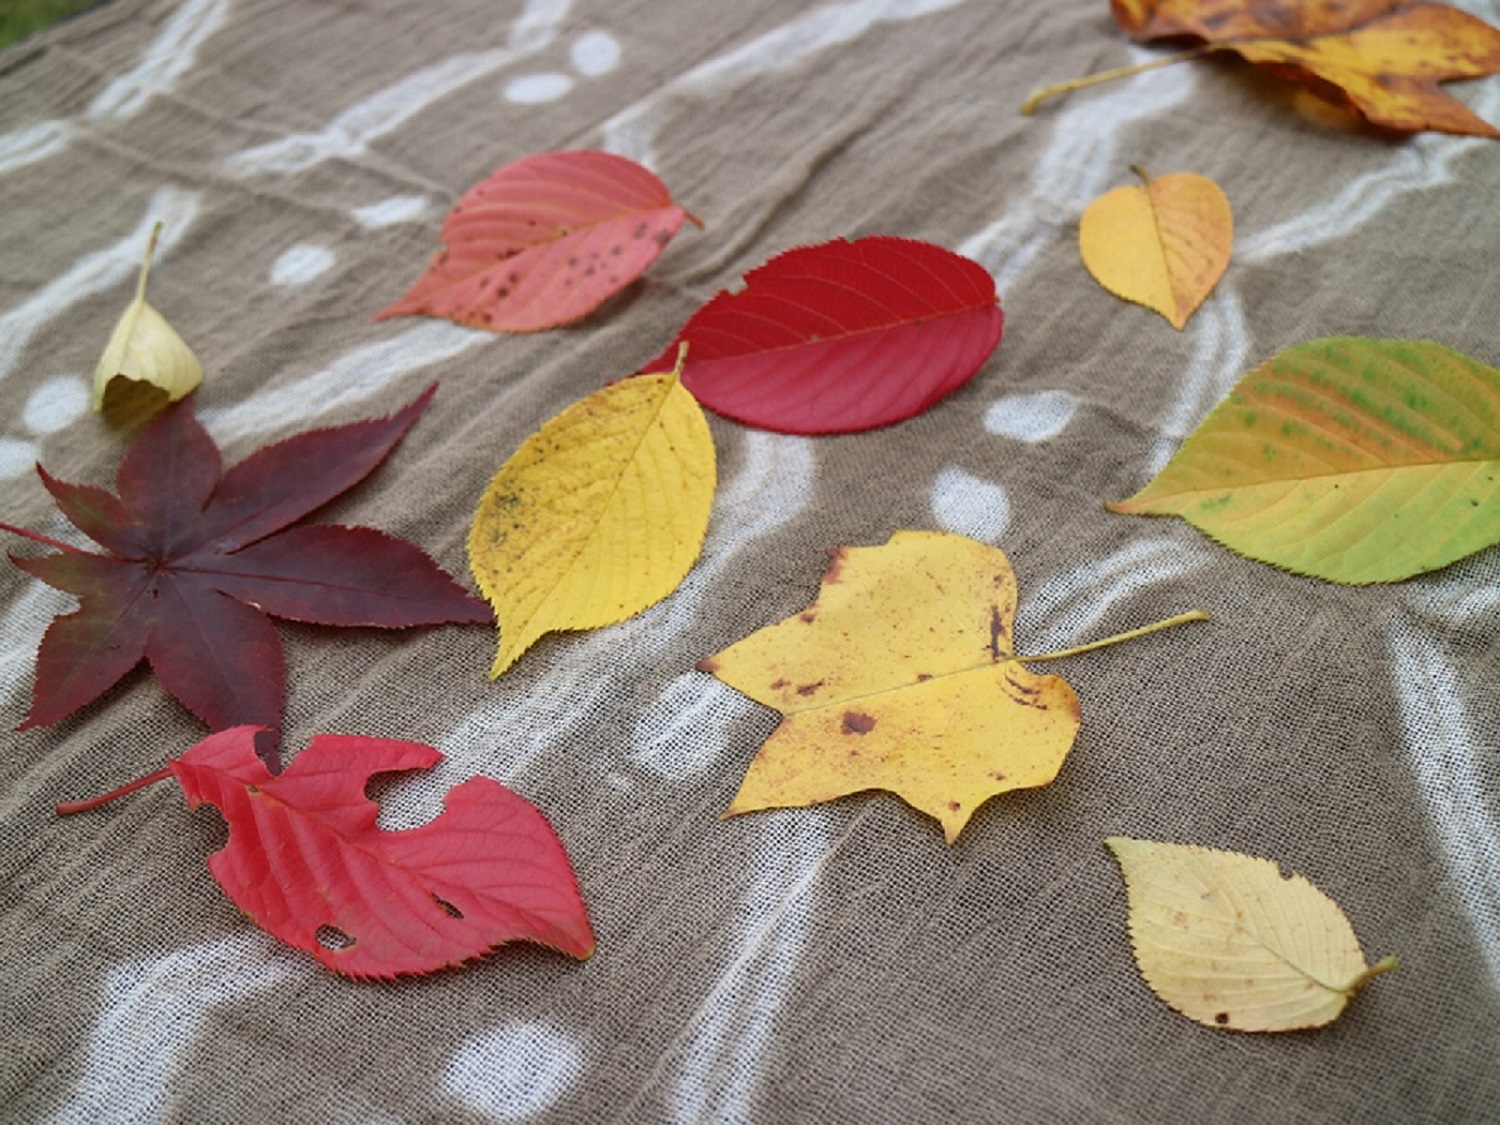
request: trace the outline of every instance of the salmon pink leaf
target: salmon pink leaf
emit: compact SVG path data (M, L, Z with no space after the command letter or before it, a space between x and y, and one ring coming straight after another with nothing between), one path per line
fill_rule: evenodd
M853 242L841 240L789 250L747 274L740 293L721 292L693 314L663 354L642 370L668 369L682 342L690 345L682 382L704 405L721 414L757 427L788 433L817 434L859 431L893 423L924 411L969 379L999 343L1004 323L992 276L978 263L931 243L874 235Z
M673 201L665 185L649 170L626 158L599 151L581 150L533 155L504 166L470 189L445 219L440 234L445 245L405 296L377 315L376 319L416 313L439 317L467 326L509 332L530 332L559 326L581 319L635 279L664 249L686 218L699 222Z
M431 399L433 389L393 416L303 434L266 448L223 474L219 450L185 401L169 406L143 428L117 470L117 493L58 480L37 466L43 482L64 515L108 553L93 553L2 523L1 528L45 542L59 553L11 560L33 576L80 599L80 608L52 622L38 652L33 702L21 729L52 723L89 704L145 659L164 687L215 731L248 722L274 730L280 725L285 670L280 642L265 614L312 623L397 628L437 623L489 621L490 613L416 546L369 528L289 525L365 478L396 445Z

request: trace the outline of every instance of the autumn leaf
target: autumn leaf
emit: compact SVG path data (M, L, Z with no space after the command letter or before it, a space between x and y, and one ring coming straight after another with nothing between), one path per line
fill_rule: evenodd
M487 621L490 614L413 544L370 528L291 524L347 490L375 469L426 407L435 388L390 417L312 431L264 448L225 473L217 448L186 402L171 405L142 429L119 466L116 492L56 480L38 465L40 477L64 516L106 551L93 553L4 523L0 528L46 543L60 553L12 560L19 568L81 600L80 609L52 621L39 650L33 702L20 730L56 722L93 701L145 658L162 685L215 731L245 723L279 729L285 670L279 638L265 615L310 623L398 628L434 623Z
M388 832L377 828L378 806L364 795L367 783L377 773L429 768L443 759L437 750L422 744L390 739L327 734L316 736L282 774L271 774L255 753L256 727L240 726L211 735L161 770L102 797L58 806L59 814L81 812L170 775L179 780L190 808L212 803L229 823L229 843L208 858L211 874L242 912L268 932L343 975L367 979L426 973L484 955L503 943L522 940L545 944L577 958L589 957L595 940L566 852L540 811L490 777L473 777L449 792L442 814L420 827Z
M1155 178L1136 168L1145 184L1120 186L1092 202L1083 214L1080 227L1080 249L1086 268L1103 287L1118 297L1158 311L1179 331L1210 292L1228 265L1232 243L1233 220L1228 200L1215 182L1195 173L1177 173Z
M152 230L134 297L120 317L95 370L91 396L92 408L118 414L123 418L136 419L156 412L168 402L180 400L202 383L203 370L199 360L168 321L145 299L150 269L161 228L160 222Z
M1131 939L1139 969L1151 989L1175 1010L1204 1025L1247 1031L1285 1031L1323 1026L1337 1017L1358 989L1372 977L1397 967L1394 956L1368 967L1351 925L1337 905L1300 875L1283 875L1272 860L1207 848L1112 837L1105 841L1120 863L1127 888Z
M924 411L969 379L997 346L1004 322L991 275L976 263L941 247L908 239L874 236L852 242L841 240L789 250L747 274L741 293L721 292L691 316L672 343L647 369L660 370L670 363L681 342L692 345L682 382L702 404L725 416L768 430L804 434L851 432L890 424Z
M1203 619L1201 611L1062 653L1018 658L1011 644L1018 585L1008 559L999 549L954 534L898 530L883 548L840 547L834 554L816 602L806 610L744 638L697 667L785 716L752 763L726 816L768 808L812 805L868 789L888 790L941 823L950 845L982 804L993 795L1052 782L1072 745L1081 720L1077 696L1063 678L1034 673L1020 663L1071 655L1185 620Z
M473 327L510 332L529 332L563 325L584 317L631 282L661 253L686 218L701 223L674 202L657 176L631 160L605 152L582 150L531 155L499 169L470 190L444 220L440 236L446 245L404 297L377 315L376 319L419 313Z
M1446 5L1393 0L1310 0L1292 6L1276 0L1110 0L1116 22L1134 39L1141 42L1188 37L1201 43L1184 54L1052 86L1033 94L1022 107L1028 113L1046 96L1209 53L1229 51L1387 129L1403 132L1428 130L1500 138L1500 132L1438 86L1441 82L1500 73L1500 31L1477 17Z
M1332 337L1292 347L1248 373L1190 437L1157 477L1130 499L1105 506L1121 514L1178 515L1239 554L1302 574L1350 585L1397 581L1453 562L1500 540L1500 371L1433 342Z
M546 632L595 628L623 621L675 591L698 557L706 532L716 478L715 451L707 422L695 399L680 384L680 366L670 372L628 379L606 387L567 408L529 437L493 478L480 502L468 539L471 570L480 589L493 606L500 623L499 647L490 675L496 678Z

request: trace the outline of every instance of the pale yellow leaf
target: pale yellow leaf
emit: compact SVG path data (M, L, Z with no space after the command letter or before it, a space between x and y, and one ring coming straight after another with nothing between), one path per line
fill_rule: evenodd
M1130 932L1139 969L1154 993L1179 1012L1204 1025L1250 1031L1282 1031L1317 1027L1332 1021L1369 977L1396 967L1394 957L1368 967L1352 927L1338 906L1299 874L1284 876L1272 860L1201 847L1112 837L1104 841L1119 861L1128 891Z
M495 609L500 623L500 645L490 675L496 678L546 632L595 628L623 621L675 591L698 557L706 531L715 486L715 453L707 421L694 397L680 385L681 358L675 372L634 377L607 387L568 407L529 437L493 478L480 503L467 540L471 569L481 591Z
M95 411L105 409L107 397L112 403L116 396L133 403L138 413L142 402L152 402L156 408L186 396L202 382L203 370L199 360L170 323L144 298L151 264L160 229L158 223L151 235L134 297L118 320L94 373L91 402Z

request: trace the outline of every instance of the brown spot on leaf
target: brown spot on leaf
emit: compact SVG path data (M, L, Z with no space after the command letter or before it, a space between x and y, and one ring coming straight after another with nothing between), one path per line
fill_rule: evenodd
M960 802L954 801L949 801L946 806L952 811L959 811L962 807Z
M770 685L771 690L775 691L779 691L789 686L790 681L784 678L779 678Z
M997 771L990 771L988 775L991 779L997 782L1004 782L1006 779L1006 775Z
M810 625L815 621L817 616L815 611L809 610L799 615L799 620Z
M915 678L917 682L925 682L933 678L931 673L917 673Z
M795 692L800 696L806 697L813 694L824 685L826 681L822 680L798 686Z
M846 557L847 547L840 546L832 549L828 552L830 560L821 581L826 584L833 584L841 581L841 574Z
M1220 1012L1215 1014L1214 1019L1215 1023L1220 1025L1227 1024L1231 1018L1228 1012Z
M668 230L658 230L652 238L658 245L664 249L672 239L672 232Z
M998 604L992 604L991 609L990 632L990 641L989 646L992 659L998 661L1000 657L1000 639L1003 633L1003 625Z
M877 721L874 717L861 712L848 711L843 714L842 725L842 733L847 734L865 734L874 729Z

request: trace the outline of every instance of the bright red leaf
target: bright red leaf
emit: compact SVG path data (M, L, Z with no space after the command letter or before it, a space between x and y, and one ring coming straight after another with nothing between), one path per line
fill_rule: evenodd
M1001 339L1003 319L992 276L975 262L934 244L878 235L853 242L842 240L787 251L747 274L741 293L720 292L693 315L661 356L642 370L670 370L681 342L690 344L682 382L704 405L721 414L758 427L787 433L816 434L858 431L897 422L925 410L972 377Z
M631 160L604 152L584 150L532 155L500 168L469 191L444 220L440 237L446 245L404 297L375 318L423 313L472 327L511 332L528 332L560 326L582 318L631 282L660 254L686 218L699 222L673 202L666 187L653 173Z
M283 773L273 775L256 756L257 727L243 726L210 735L165 768L101 797L57 806L60 814L85 811L174 774L193 809L206 802L220 809L229 826L228 844L208 858L211 874L240 909L266 931L348 977L377 978L428 972L483 955L506 941L533 940L579 958L590 956L595 941L567 854L543 815L527 801L489 777L476 776L449 791L442 814L420 827L390 832L377 827L378 807L364 792L374 774L432 767L443 755L425 744L390 739L327 734L316 736Z
M18 567L81 600L79 610L53 620L40 645L32 707L20 730L53 723L93 701L145 658L164 687L214 730L250 723L276 731L283 707L284 662L279 637L265 615L326 625L399 627L450 622L488 622L492 614L414 545L371 528L290 524L352 487L381 462L428 404L436 387L393 416L305 433L264 448L224 473L218 448L193 414L188 399L168 407L143 428L117 470L117 492L59 481L37 468L63 515L108 552L95 554L4 523L0 528L47 543L60 553L32 558L10 556Z

